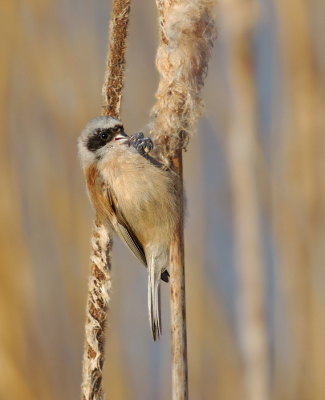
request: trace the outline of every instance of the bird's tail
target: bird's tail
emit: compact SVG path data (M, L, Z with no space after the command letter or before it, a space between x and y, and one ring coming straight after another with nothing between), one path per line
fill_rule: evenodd
M161 272L165 269L166 265L166 252L164 252L158 256L154 256L148 257L148 300L149 320L152 333L153 341L157 340L160 336L162 331L161 318L161 309L160 290Z
M154 341L160 337L161 333L161 316L160 283L160 279L161 273L157 274L154 270L154 268L149 269L148 290L148 297L149 319L150 325L152 332L152 336Z

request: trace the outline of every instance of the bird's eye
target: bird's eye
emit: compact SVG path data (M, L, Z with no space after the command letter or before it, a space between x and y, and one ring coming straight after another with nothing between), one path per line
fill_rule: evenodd
M108 134L106 132L102 132L104 133L100 133L102 134L100 135L103 140L106 140L108 138Z

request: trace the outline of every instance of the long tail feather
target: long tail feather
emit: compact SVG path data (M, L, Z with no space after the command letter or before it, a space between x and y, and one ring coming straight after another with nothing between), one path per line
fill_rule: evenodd
M161 333L161 316L160 285L160 281L161 275L160 271L156 272L154 263L152 258L148 264L148 302L149 316L150 328L151 326L153 340L156 341L160 337Z

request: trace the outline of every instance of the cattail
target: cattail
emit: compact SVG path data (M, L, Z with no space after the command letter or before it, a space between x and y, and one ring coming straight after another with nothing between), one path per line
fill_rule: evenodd
M215 22L212 14L213 2L209 1L166 1L157 0L159 14L160 42L156 60L156 64L161 76L158 91L156 95L157 99L153 112L155 119L152 128L156 144L159 150L160 156L167 165L173 164L173 168L178 172L182 187L182 150L186 148L190 134L203 110L203 102L200 96L200 92L207 74L208 64L215 36ZM184 252L183 217L184 212L182 208L180 218L170 250L171 266L171 315L173 400L188 399L187 343L186 330L185 295ZM179 197L183 199L182 189Z
M156 96L157 100L152 112L155 116L153 127L156 144L160 146L161 152L167 163L181 149L185 149L194 126L203 111L203 102L200 96L200 91L204 84L204 80L207 74L208 63L216 34L214 17L212 13L213 1L171 1L157 1L159 14L160 36L160 42L157 54L156 62L161 78Z
M325 122L324 117L324 67L318 55L317 47L319 32L311 15L317 15L320 11L311 11L309 2L299 1L282 2L277 0L274 3L278 26L278 43L283 61L283 80L286 89L283 104L274 131L275 140L281 152L277 151L275 146L272 154L273 198L275 241L278 257L278 273L284 302L281 311L277 310L278 321L282 321L280 316L286 309L286 328L290 337L287 351L290 356L289 360L283 353L280 336L276 343L276 362L275 397L283 399L325 399L325 383L322 375L325 365L325 348L323 344L325 321L324 302L320 300L324 280L319 275L324 269L325 262L324 243L325 220L324 161L325 146L324 137ZM295 12L291 13L294 6Z
M102 387L102 378L103 374L107 311L109 302L109 294L111 287L111 278L110 253L112 245L112 239L103 225L96 219L94 223L93 233L91 241L92 247L91 263L89 279L89 287L86 312L86 337L83 362L82 400L101 400L105 398ZM126 45L130 8L130 0L114 0L110 26L110 40L105 77L102 92L103 98L102 115L113 116L119 118L120 114L123 83L125 60Z
M238 0L225 1L220 2L220 12L225 21L224 30L227 43L228 55L228 64L231 100L230 107L231 118L228 125L227 140L228 160L233 203L233 215L236 269L237 273L237 310L238 334L243 364L243 383L244 399L255 400L266 400L270 398L269 387L269 355L265 308L265 298L263 266L263 256L261 251L260 204L257 182L258 147L257 138L257 102L254 75L253 42L252 38L258 13L258 6L255 0L246 1Z
M94 399L99 400L104 398L102 386L102 378L104 363L105 331L108 305L109 301L109 294L111 287L110 258L110 253L112 241L105 228L98 220L95 220L91 242L92 248L91 262L89 278L89 287L86 311L87 320L85 325L86 335L83 366L82 400Z

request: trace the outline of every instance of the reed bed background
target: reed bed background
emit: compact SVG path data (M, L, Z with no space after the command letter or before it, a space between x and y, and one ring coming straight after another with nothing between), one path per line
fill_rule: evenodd
M185 232L189 374L189 394L193 400L256 400L256 386L260 391L257 400L323 400L325 396L325 237L325 103L324 91L325 75L325 2L320 0L248 0L220 0L216 9L218 16L218 36L202 96L206 104L206 116L202 118L184 156L184 174L189 210ZM85 123L100 114L102 81L104 76L110 3L104 0L93 2L74 0L31 1L3 0L0 6L0 312L0 400L68 400L80 398L80 390L92 214L77 156L76 140ZM108 399L166 400L171 397L169 298L168 285L163 285L163 338L157 343L152 343L147 318L147 273L119 241L115 240L112 257L113 288L107 342L104 387ZM149 112L153 105L159 77L154 65L158 38L157 11L154 1L133 0L131 14L122 118L128 133L144 130L148 134Z

